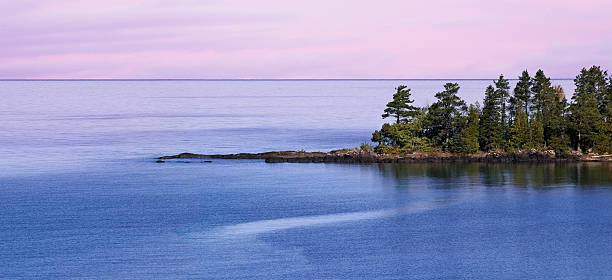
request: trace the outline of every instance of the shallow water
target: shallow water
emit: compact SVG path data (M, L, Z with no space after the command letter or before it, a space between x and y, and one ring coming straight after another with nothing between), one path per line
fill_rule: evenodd
M444 81L118 81L46 82L0 81L0 147L3 157L0 174L0 278L205 279L447 279L603 279L612 277L611 256L612 213L609 207L612 196L612 166L589 164L532 165L420 164L405 165L293 164L288 163L268 164L258 160L170 161L160 165L153 161L156 156L186 151L207 153L252 152L281 149L326 150L360 145L381 122L379 115L394 86L402 82L414 88L418 103L427 103L425 93L438 91ZM478 99L489 81L462 81L465 99ZM572 81L557 81L568 88Z

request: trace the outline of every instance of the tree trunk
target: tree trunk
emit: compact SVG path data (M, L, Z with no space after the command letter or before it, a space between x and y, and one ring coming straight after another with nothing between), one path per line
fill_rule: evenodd
M577 151L581 153L582 153L580 143L581 145L581 134L579 129L578 132L578 144Z

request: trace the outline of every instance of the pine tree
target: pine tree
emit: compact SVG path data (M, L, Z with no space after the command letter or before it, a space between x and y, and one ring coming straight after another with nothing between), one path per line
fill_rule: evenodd
M608 103L608 82L607 71L602 71L599 66L591 66L588 70L585 68L581 69L580 73L574 80L576 87L575 95L593 94L597 100L598 108L601 115L605 118L609 116L607 107Z
M531 140L529 134L529 130L527 118L527 114L520 103L517 109L516 117L513 123L511 130L511 137L510 146L514 148L519 150L531 147Z
M563 119L563 115L565 110L565 98L560 90L561 98L552 86L550 79L546 76L542 70L538 70L533 79L532 92L534 93L532 103L534 111L538 116L537 120L541 123L543 133L543 137L537 135L532 139L542 142L533 142L537 147L547 148L551 145L550 140L554 138L562 137L564 129L565 123ZM555 141L557 146L559 141Z
M539 149L543 149L545 140L544 139L544 130L543 117L541 112L538 111L533 114L529 123L530 127L531 141L533 147Z
M466 127L462 131L462 135L461 140L462 144L461 151L463 153L471 154L479 152L479 123L480 111L477 105L473 104L469 106L467 119L467 123Z
M572 97L573 101L570 107L570 116L569 116L573 142L574 146L577 150L587 152L595 145L595 141L598 136L603 125L603 121L598 106L596 95L590 92L582 91L577 82L576 94Z
M496 94L499 99L501 114L502 139L502 147L505 141L509 138L508 128L507 110L506 106L509 98L509 90L510 88L508 80L504 79L503 73L496 82L494 82L496 89Z
M594 148L595 151L601 153L612 153L612 76L608 78L608 84L607 89L605 93L605 110L603 116L603 120L600 126L598 137L596 139L596 144Z
M501 108L500 99L496 90L490 85L486 88L481 117L479 126L480 130L479 137L480 146L485 152L493 149L498 149L502 147L503 135L503 128L501 124Z
M574 80L576 87L570 108L570 127L572 142L575 148L581 151L588 151L596 145L598 150L607 150L607 146L608 138L611 137L608 133L608 123L610 120L608 100L610 95L608 91L609 87L607 83L607 71L602 71L600 67L593 65L590 69L583 68ZM598 145L599 141L603 145Z
M437 101L431 105L427 114L425 132L428 137L433 140L436 145L444 150L448 151L455 150L455 145L457 141L453 141L465 125L465 116L467 109L466 103L457 95L459 89L459 85L455 83L448 83L444 85L445 90L436 94Z
M567 127L567 122L565 118L565 114L567 109L567 101L565 97L564 92L561 86L555 86L552 91L547 97L548 101L544 111L548 116L544 131L545 133L545 141L547 146L559 153L563 153L567 152L569 144L569 140L566 133Z
M531 91L533 92L532 101L532 110L536 112L542 112L543 108L546 104L547 100L546 94L551 89L551 85L550 78L546 77L543 71L541 69L536 72L536 74L532 80L532 86Z
M412 118L418 114L418 108L411 105L415 100L410 99L411 95L409 87L408 89L405 85L401 85L396 88L396 92L393 96L393 100L386 105L387 107L384 111L382 118L392 117L396 118L396 123L398 124L401 122L409 122Z
M607 154L612 153L612 122L609 121L605 122L600 122L599 132L595 138L595 141L593 149L595 152Z
M522 73L514 89L514 100L516 104L515 108L518 108L519 105L522 106L525 111L527 118L529 118L529 109L531 97L531 91L532 81L526 69Z

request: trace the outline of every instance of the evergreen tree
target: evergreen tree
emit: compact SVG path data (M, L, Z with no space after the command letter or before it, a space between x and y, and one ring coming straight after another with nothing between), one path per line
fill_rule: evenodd
M503 128L501 124L501 108L500 99L496 90L490 85L486 88L481 117L479 126L480 130L479 137L480 147L485 151L501 148L503 139Z
M608 121L606 122L602 121L600 124L599 132L595 138L595 141L593 149L595 152L607 154L612 153L612 122Z
M459 89L459 85L455 83L448 83L444 85L445 90L436 94L437 101L430 106L426 118L425 132L428 137L433 140L436 145L446 151L460 150L456 146L459 141L455 141L465 124L465 116L467 109L466 103L457 95Z
M405 122L409 122L412 118L418 114L418 108L411 105L415 100L410 99L411 96L410 89L403 85L401 85L396 88L396 92L393 96L393 100L386 105L387 107L384 111L382 118L393 117L396 119L396 123Z
M509 98L509 92L510 86L508 80L504 78L503 73L496 82L494 82L496 89L496 94L499 99L501 114L502 139L502 145L507 140L509 135L508 131L507 108L506 106Z
M549 93L552 88L550 78L546 77L543 71L541 69L536 72L536 74L532 80L532 86L531 91L533 92L532 103L532 110L536 112L542 112L545 105L546 105L547 99L546 95Z
M510 146L514 148L519 150L531 147L531 140L529 134L529 130L527 118L527 114L523 108L520 102L517 108L516 116L511 129L511 137Z
M605 116L606 116L605 120L609 123L612 122L612 74L608 79L608 84L606 92L606 103Z
M403 127L402 124L392 124L384 123L381 128L381 130L376 130L372 135L371 142L376 142L380 145L395 146L400 146L402 143L402 139L401 132Z
M606 104L602 123L600 125L600 130L597 138L596 139L596 144L594 150L599 153L612 153L612 76L607 79L609 83L606 92Z
M565 114L567 107L567 103L562 86L554 86L552 92L547 97L547 106L545 106L545 113L548 117L544 129L545 137L544 135L546 145L558 153L566 153L568 149L569 143L566 132L567 128L567 123L565 118Z
M570 127L572 142L575 148L581 151L588 151L595 146L597 151L603 151L608 150L607 145L611 136L608 131L610 118L610 113L608 100L610 99L609 86L607 83L607 71L602 71L599 66L593 66L589 69L583 68L574 80L576 87L570 108Z
M570 145L583 152L612 153L612 78L597 65L588 69L583 68L575 79L576 89L569 107L563 89L559 86L552 86L550 79L539 69L532 79L527 71L523 71L511 96L509 96L509 84L502 74L492 85L487 86L482 110L476 105L467 106L458 96L459 85L455 83L444 84L444 91L436 93L436 102L427 108L420 109L411 105L410 90L403 86L397 87L392 101L387 104L383 118L395 117L395 124L384 124L380 131L375 131L372 136L372 141L378 142L377 152L390 153L403 153L417 151L430 151L434 149L462 153L474 153L481 149L485 151L504 148L519 149L531 148L542 149L553 149L557 153L566 153Z
M467 119L467 123L466 127L462 130L461 135L462 133L461 141L462 143L461 148L461 152L469 154L477 153L479 150L479 124L480 110L477 105L473 104L469 106Z
M423 134L423 127L425 116L426 116L427 108L423 108L418 110L417 109L417 113L409 123L405 124L405 135L407 135L407 139L402 140L402 146L405 151L413 152L416 151L425 151L429 150L429 141Z
M543 149L545 140L544 139L544 130L543 117L541 112L538 111L533 114L529 123L530 127L531 141L533 147L539 149Z
M538 70L533 79L532 92L534 93L532 102L534 111L537 115L536 121L542 122L534 127L539 129L540 124L542 127L542 137L535 135L533 140L542 142L534 142L534 145L543 148L549 148L551 143L551 139L555 138L556 148L560 148L559 138L563 136L565 129L565 123L563 116L565 111L566 103L562 89L558 93L552 86L550 80L542 70Z
M574 80L576 87L575 96L589 94L593 94L596 98L600 114L605 118L609 117L607 108L609 95L608 89L608 82L607 71L602 71L599 66L593 66L589 69L583 68Z
M387 104L387 108L384 111L383 118L393 116L397 121L393 124L384 123L380 130L373 131L371 141L378 143L377 151L383 150L396 153L419 150L424 151L429 149L429 142L427 138L423 137L423 121L425 114L425 110L411 105L414 101L410 99L410 90L405 86L401 85L396 88L396 92L393 96L393 100Z
M573 101L570 107L570 129L572 132L572 141L576 150L588 152L595 144L595 141L598 136L603 125L602 117L598 107L597 99L595 94L587 91L583 91L582 86L584 85L577 83L577 87L574 96L572 97Z
M517 108L521 105L525 111L527 118L529 118L529 108L531 97L531 93L532 81L526 69L522 73L514 89L513 103L516 104L513 108Z

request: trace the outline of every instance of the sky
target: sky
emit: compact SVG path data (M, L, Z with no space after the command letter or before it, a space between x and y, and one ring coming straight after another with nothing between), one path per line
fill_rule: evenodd
M573 78L582 67L600 65L606 69L612 68L612 0L517 0L513 1L477 0L436 0L414 1L405 0L353 1L316 0L300 1L264 0L252 1L178 0L170 1L108 0L102 1L0 0L0 79L80 79L101 78L143 79L172 78L282 79L317 78L331 79L350 78L492 78L500 74L515 78L525 68L533 73L540 68L553 78Z

